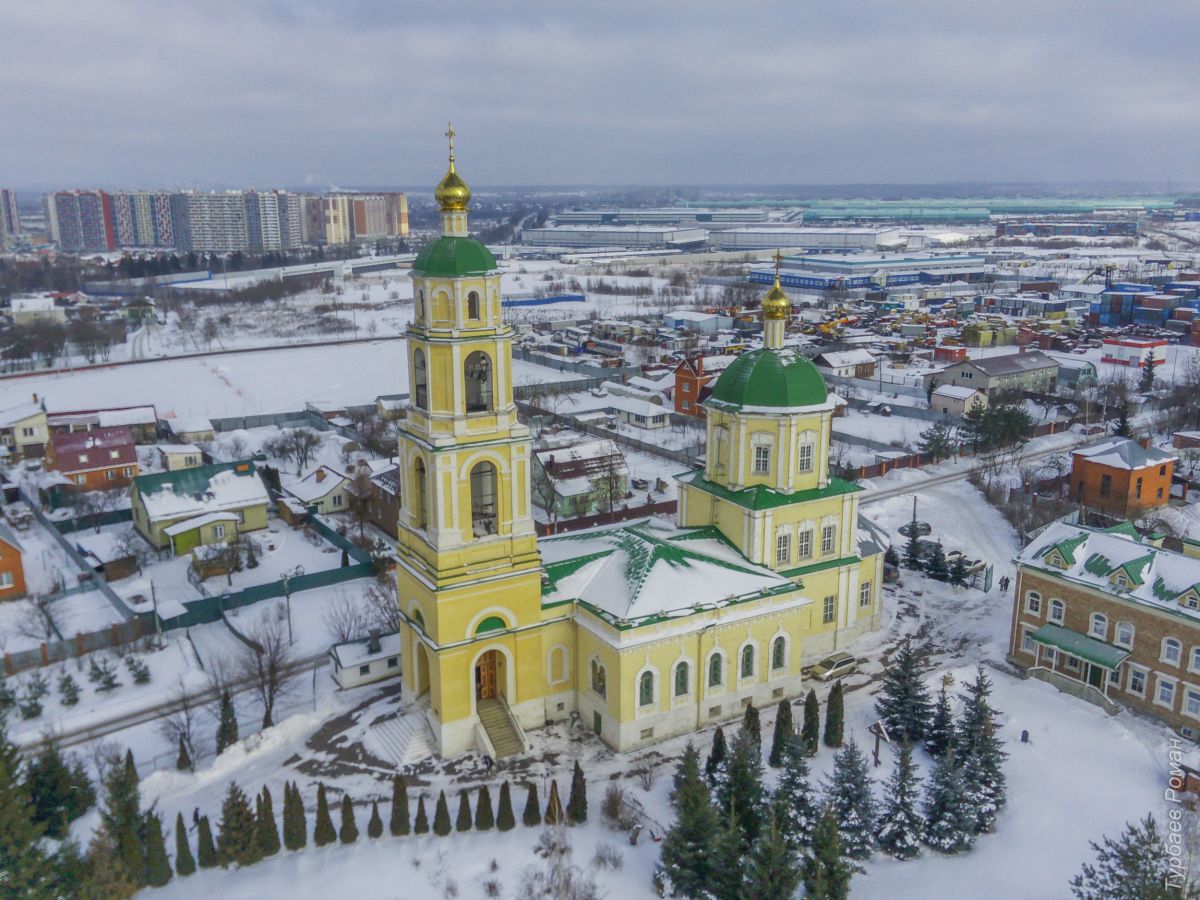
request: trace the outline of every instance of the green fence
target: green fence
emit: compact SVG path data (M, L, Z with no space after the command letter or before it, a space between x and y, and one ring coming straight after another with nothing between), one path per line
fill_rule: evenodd
M52 522L53 526L62 534L68 534L91 528L95 528L118 523L131 522L133 517L131 509L120 509L86 515L66 520L57 520Z

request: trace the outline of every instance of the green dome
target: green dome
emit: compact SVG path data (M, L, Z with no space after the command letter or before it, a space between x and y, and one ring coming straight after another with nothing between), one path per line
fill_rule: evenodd
M821 375L807 358L793 351L761 349L745 352L718 376L708 401L717 406L790 408L824 404L828 396L826 385Z
M426 245L417 256L412 267L414 273L428 277L457 277L488 272L497 269L495 258L485 246L471 238L443 236Z

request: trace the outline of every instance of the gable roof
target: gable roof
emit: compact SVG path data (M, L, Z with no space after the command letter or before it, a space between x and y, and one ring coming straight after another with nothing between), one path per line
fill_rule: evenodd
M284 487L284 491L302 502L309 503L327 495L335 490L348 480L347 475L327 465L319 465L318 467L298 481Z
M992 377L1017 374L1051 368L1057 370L1059 363L1042 352L1034 350L1022 353L1013 353L967 360L959 365L970 365Z
M269 502L267 491L258 475L253 461L243 460L137 476L134 480L134 487L150 521L174 520L227 509L240 509Z
M130 429L123 427L103 428L82 432L52 434L51 441L56 469L65 473L113 467L129 466L137 462L136 448Z
M812 360L816 366L836 369L851 366L875 364L876 359L870 352L861 349L853 350L820 353Z
M1136 441L1128 438L1115 437L1094 445L1073 450L1073 456L1081 457L1094 464L1128 470L1148 468L1179 460L1177 456L1154 447L1144 448Z

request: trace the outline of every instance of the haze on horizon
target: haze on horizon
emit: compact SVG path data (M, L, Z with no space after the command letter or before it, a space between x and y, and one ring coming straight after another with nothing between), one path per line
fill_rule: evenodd
M473 185L722 185L991 182L1200 182L1199 24L1194 0L1165 0L1146 9L1117 3L1058 2L855 4L671 2L418 4L368 0L218 0L200 5L131 0L42 0L0 7L0 185L14 188L232 186L432 185L444 171L446 120L454 120L461 168Z

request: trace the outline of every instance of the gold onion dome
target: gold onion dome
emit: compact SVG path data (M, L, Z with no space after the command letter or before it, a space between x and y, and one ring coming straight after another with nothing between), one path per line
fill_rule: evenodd
M442 211L462 211L467 209L471 196L470 188L462 178L456 172L453 148L453 139L455 133L451 125L446 133L449 143L449 167L447 173L435 188L435 198Z
M775 259L775 278L773 286L760 303L764 319L787 320L791 313L791 302L781 287L780 282L780 270L782 259L781 254L777 252Z

